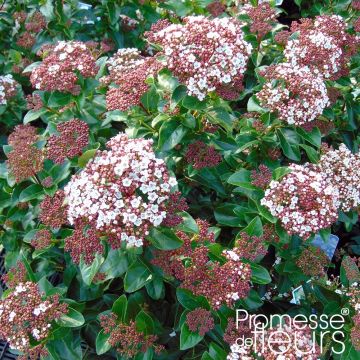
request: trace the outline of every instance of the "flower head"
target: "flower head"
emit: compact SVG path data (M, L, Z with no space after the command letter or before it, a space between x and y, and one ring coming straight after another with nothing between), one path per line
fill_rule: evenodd
M85 122L78 119L74 119L72 120L58 124L57 127L58 135L51 135L47 143L47 152L48 158L52 160L56 163L63 163L66 158L72 158L81 155L83 149L88 145L89 137L89 130L88 126Z
M40 292L37 284L30 282L24 283L19 283L16 287L4 300L0 301L0 335L10 343L10 347L25 353L31 352L31 348L35 345L39 346L49 335L52 326L52 322L67 312L67 304L60 304L58 295L46 297ZM41 347L36 349L40 350Z
M311 234L328 227L337 220L337 212L339 204L339 193L336 187L328 184L322 173L308 165L303 166L292 164L289 168L293 171L286 175L279 181L271 181L269 187L265 192L265 197L261 200L261 204L267 207L270 211L272 215L279 218L282 225L289 234L297 234L304 238L308 238Z
M166 58L166 66L187 85L189 95L193 95L202 101L208 93L215 90L222 85L229 85L236 81L241 80L246 68L247 61L253 47L244 40L241 24L235 19L225 17L221 18L210 19L203 16L190 16L184 18L184 24L172 24L158 31L147 34L150 41L160 44L163 48L163 52Z
M43 62L36 68L33 71L30 78L32 84L36 89L48 91L52 91L57 90L63 92L77 93L79 88L77 84L78 77L77 72L81 74L82 77L86 78L95 76L97 72L97 68L94 57L84 43L77 41L60 41L55 46L51 46L47 48Z
M124 134L119 134L107 143L109 150L105 151L99 151L94 159L89 161L85 168L79 173L73 176L69 183L64 187L65 194L68 204L68 219L71 225L82 219L97 231L106 236L114 247L118 247L123 243L130 247L137 246L142 246L144 237L148 235L150 227L160 225L166 217L166 212L162 209L168 199L172 189L176 184L176 180L169 176L164 160L156 158L152 148L152 141L143 139L130 139Z
M320 76L316 75L307 67L302 67L296 66L286 63L271 66L265 71L264 75L267 81L257 96L263 106L278 114L279 118L291 125L301 125L314 120L317 116L321 115L324 109L330 104L325 84L323 80Z

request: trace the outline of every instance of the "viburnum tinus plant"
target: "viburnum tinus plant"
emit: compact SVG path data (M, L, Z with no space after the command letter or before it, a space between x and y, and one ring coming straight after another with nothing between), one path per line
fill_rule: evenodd
M70 360L87 359L149 360L182 359L221 360L360 359L360 228L358 220L360 205L360 117L359 90L360 0L291 1L273 0L202 0L4 1L0 4L0 119L2 148L0 170L0 259L5 265L1 275L0 336L8 351L24 359Z

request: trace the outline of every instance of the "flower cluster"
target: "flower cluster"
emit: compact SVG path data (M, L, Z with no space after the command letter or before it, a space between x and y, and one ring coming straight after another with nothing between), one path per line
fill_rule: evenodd
M183 221L182 217L177 213L188 210L188 206L185 198L181 197L181 192L177 191L176 192L169 194L169 196L168 200L164 209L166 212L166 216L162 223L163 226L172 227L174 227L178 225Z
M206 245L214 242L214 234L209 231L207 222L198 220L199 234L195 235L191 238L183 232L179 231L175 234L184 241L181 248L169 251L156 251L154 254L153 264L160 267L167 276L172 276L181 281L180 287L190 290L197 296L205 296L214 309L219 309L223 303L232 307L238 299L246 297L250 289L249 283L251 274L251 270L249 265L242 262L239 256L233 251L224 251L223 254L226 260L222 265L216 261L210 261L209 256L209 250Z
M345 75L346 65L350 56L356 52L358 39L346 32L346 24L342 17L335 15L323 15L316 17L313 21L310 19L304 19L301 24L293 23L291 28L292 32L299 32L298 37L288 41L285 51L285 56L288 62L293 66L309 66L314 73L320 74L326 78L334 80Z
M75 228L72 235L65 239L65 243L64 250L70 253L72 258L73 262L79 264L81 259L82 258L86 264L90 264L94 259L96 253L101 254L103 253L103 247L100 241L100 237L97 231L93 228L87 224L82 221L76 221Z
M51 245L51 239L52 235L50 231L46 229L42 229L38 231L37 231L31 243L37 251L48 247Z
M128 324L118 322L117 315L111 313L108 315L104 315L100 316L100 326L104 329L104 333L109 335L108 343L115 348L118 353L125 358L130 359L134 358L139 353L145 353L149 348L153 348L158 355L163 350L163 346L155 343L157 339L157 335L146 334L138 330L135 322L131 320Z
M129 246L142 246L144 237L148 235L151 226L159 226L166 217L167 213L163 209L172 189L177 183L175 178L169 176L165 163L162 159L156 158L152 148L152 140L138 139L130 139L124 134L120 134L108 141L107 145L110 150L106 151L99 151L94 159L90 160L83 171L73 176L64 189L68 205L68 219L71 225L78 220L83 220L103 235L107 237L114 247L119 247L123 242Z
M6 156L8 157L7 164L11 173L15 178L15 182L20 182L30 177L35 176L37 172L41 171L43 167L43 163L44 159L42 151L36 147L34 143L37 139L36 128L29 125L19 125L15 127L15 131L9 136L8 141L12 147L12 151Z
M11 347L25 353L29 353L31 348L34 343L38 345L48 337L51 327L53 321L67 312L67 304L60 304L58 295L48 297L44 297L40 292L37 284L29 282L19 283L15 288L5 299L0 302L0 336L8 341Z
M7 273L1 276L1 280L5 282L7 287L11 289L15 288L19 283L26 282L27 280L27 272L25 266L21 261L17 261L16 265L8 270Z
M182 247L177 249L164 252L165 251L155 251L152 263L153 264L161 268L165 275L174 277L180 280L184 280L185 276L185 267L182 260L186 258L192 258L193 254L193 243L197 246L205 245L214 242L214 234L209 231L209 224L205 221L197 218L196 222L199 229L199 233L190 238L188 235L181 231L176 232L176 234L183 242Z
M360 351L360 313L357 314L357 315L353 317L354 326L351 331L351 341L354 347L357 351Z
M278 217L286 231L290 234L297 234L304 238L308 238L312 233L316 233L321 229L329 227L337 218L337 212L339 205L339 196L337 188L327 183L322 173L308 164L303 166L291 164L289 168L293 171L286 175L279 181L271 181L269 187L265 192L265 197L261 200L261 204L267 207L270 211L272 215Z
M347 279L348 279L350 284L355 283L360 283L360 270L359 272L360 264L360 259L355 257L345 256L342 262L342 267L344 268L346 275Z
M45 29L47 24L46 21L45 17L43 15L40 11L35 11L28 19L25 24L25 28L28 32L37 33Z
M35 111L39 110L43 107L43 103L41 98L39 94L33 94L31 95L27 95L26 99L27 103L27 109L30 110L35 110Z
M238 237L235 243L235 246L233 250L241 259L246 259L252 261L261 256L267 255L267 248L265 242L267 239L263 236L250 236L245 232L241 232Z
M245 5L241 10L241 13L248 15L251 20L250 31L254 33L257 33L260 38L264 37L272 29L272 25L276 22L277 15L275 9L271 7L269 3L262 3L257 6L253 6L249 4Z
M241 80L246 69L246 64L252 49L251 45L245 41L241 25L237 20L228 17L211 19L201 16L190 16L184 18L184 24L173 24L157 32L153 32L147 35L150 41L160 44L166 57L166 65L179 79L187 85L189 95L195 95L199 100L203 100L208 93L215 90L222 85L230 85L236 81Z
M224 13L225 9L226 11L226 6L219 1L220 0L215 0L206 6L206 8L212 16L217 17Z
M9 75L4 75L0 76L0 105L6 105L9 99L13 97L17 94L17 89L18 83L13 79L12 75L8 74Z
M324 268L329 264L329 260L326 254L320 249L316 247L311 246L305 249L304 249L299 257L296 262L296 264L302 271L306 275L312 277L320 277L325 275Z
M211 331L214 327L215 326L213 316L212 318L211 312L205 309L201 308L197 308L194 310L189 312L186 316L186 323L188 326L190 331L194 332L198 332L200 336L205 336L206 332Z
M191 144L189 144L185 156L186 161L194 167L195 169L199 169L209 167L214 167L218 165L222 161L222 157L217 151L214 146L208 146L203 142L199 140Z
M54 46L47 49L45 55L47 55L41 64L33 70L30 78L32 85L37 89L48 91L52 91L57 90L63 92L77 93L79 89L79 85L77 85L78 76L77 73L80 73L82 77L86 78L95 76L98 70L96 65L95 60L90 51L84 43L77 41L60 41Z
M83 149L88 145L89 137L89 127L85 122L78 119L75 119L59 124L58 123L57 128L58 134L51 135L48 140L46 149L48 158L52 160L56 163L63 163L66 158L72 158L81 155Z
M127 111L130 107L141 104L140 103L141 96L150 88L145 82L148 76L154 75L162 68L162 64L154 57L144 58L137 49L129 48L119 49L117 53L107 61L109 75L100 80L105 84L113 82L117 87L110 87L106 96L107 110L116 110Z
M345 144L341 144L337 150L329 149L325 150L325 152L321 157L319 167L324 174L326 180L329 185L331 184L339 190L340 204L340 209L346 212L360 205L360 175L357 170L360 165L360 153L352 154Z
M324 109L330 104L325 84L322 78L315 74L307 67L294 66L288 63L281 64L268 67L264 74L266 82L263 88L257 95L262 105L274 112L277 112L280 119L291 125L301 125L314 120L317 116L321 115Z
M265 165L264 164L260 164L258 168L258 172L257 170L252 170L251 173L251 184L262 189L265 189L269 184L272 178L272 173L270 169Z
M66 209L65 200L65 195L63 190L58 190L53 197L47 195L41 203L40 206L40 213L39 218L42 223L50 227L55 228L59 228L63 225L67 223Z

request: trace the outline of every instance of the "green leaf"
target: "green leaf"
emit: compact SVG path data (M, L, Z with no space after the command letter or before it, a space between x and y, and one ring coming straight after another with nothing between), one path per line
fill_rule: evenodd
M286 156L290 159L296 161L300 161L301 157L301 156L298 144L299 143L299 139L294 138L290 135L296 134L297 133L292 133L289 131L285 132L284 130L280 129L277 132L279 138L280 144L281 147L285 155Z
M168 228L164 228L158 229L154 227L153 227L150 232L149 236L147 237L153 245L157 248L161 250L171 250L176 249L182 246L183 242L181 239L176 236L172 230Z
M78 165L80 168L84 168L89 161L96 155L97 149L90 149L86 151L78 158Z
M142 310L141 310L136 317L135 320L137 330L142 332L146 335L153 334L154 332L154 323L152 319L147 313Z
M100 267L104 260L104 258L99 254L95 254L95 258L91 264L86 264L81 257L79 266L81 275L83 280L86 285L90 286L95 276L98 272Z
M228 183L237 186L246 186L250 184L251 186L251 173L249 170L245 169L240 169L229 177L227 180Z
M200 231L196 222L191 215L186 212L180 212L178 215L182 217L182 221L177 227L177 229L182 230L180 231L188 232L196 234Z
M176 295L178 300L183 307L188 310L193 310L199 307L203 307L204 308L209 309L209 305L207 301L204 297L198 296L193 295L191 291L187 290L188 289L177 288L176 291Z
M174 91L172 95L171 100L172 104L174 104L173 106L177 104L186 96L187 90L186 86L183 85L179 85Z
M190 331L188 325L184 323L181 328L180 341L180 350L184 350L192 348L196 346L196 345L205 337L198 334L200 333L195 333Z
M287 174L291 173L291 169L290 169L287 167L277 167L279 168L275 169L272 175L272 177L273 179L278 181Z
M234 227L240 227L241 225L241 221L242 219L234 213L234 209L238 206L236 204L226 203L215 209L214 213L216 220L219 224Z
M103 328L98 334L96 338L96 351L97 355L101 355L105 353L111 349L111 346L108 341L110 334L105 334Z
M181 143L182 140L188 131L188 128L179 123L176 119L172 119L165 122L161 125L159 132L158 149L161 151L168 151L172 149L177 145Z
M206 107L206 101L201 101L197 98L193 96L187 96L189 95L185 96L182 102L182 105L186 108L190 110L204 110Z
M229 132L231 132L233 127L233 118L225 108L221 107L216 107L206 113L207 117L208 115L208 120L213 123L218 124L228 131Z
M271 282L271 278L269 273L267 269L260 265L252 263L251 266L252 272L251 279L254 283L261 284L265 285Z
M172 93L178 86L179 85L179 81L174 77L169 72L168 70L161 70L158 75L157 77L160 87L168 92Z
M318 148L321 146L321 134L320 130L316 127L313 128L311 132L306 131L302 128L301 127L297 127L296 130L297 133L306 141Z
M250 112L255 112L264 113L265 111L265 109L261 107L261 106L258 100L255 96L251 96L248 101L247 106L247 111Z
M134 292L140 289L152 280L153 276L148 266L139 258L129 267L126 273L124 280L124 288L126 292Z
M119 249L110 249L108 253L107 257L100 267L99 272L106 273L106 279L111 279L119 277L125 273L128 268L128 260L126 254L123 250Z
M155 300L158 300L164 297L165 293L165 290L164 283L161 277L155 275L152 282L146 284L146 289L150 297Z
M43 195L43 188L41 185L37 184L32 184L21 192L19 196L19 202L26 202L35 199L37 199Z
M125 321L127 309L127 298L125 294L124 294L118 298L113 304L112 308L112 312L116 314L117 315L119 320L123 322Z
M70 327L70 328L74 327L78 327L82 326L85 322L85 320L82 314L76 310L70 307L69 306L67 314L63 314L60 318L56 320L57 324L63 327Z
M300 144L299 146L304 149L311 163L317 163L319 160L319 155L317 151L313 148L310 146L304 144Z
M248 225L248 226L243 229L243 232L245 232L250 236L255 236L260 237L263 233L263 229L261 220L259 216L256 216Z
M156 88L152 87L151 89L141 96L141 102L142 104L145 108L147 110L150 112L156 111L157 109L158 104L159 100L159 96L156 91Z
M26 115L24 116L23 123L26 124L27 124L37 119L41 116L47 112L47 110L45 109L41 109L39 110L32 110L28 111Z
M67 93L65 93L54 91L56 92L52 92L48 101L47 105L50 107L62 107L68 104L71 100L71 94Z
M28 277L30 281L35 282L37 281L35 274L32 269L31 266L28 261L24 253L21 250L22 258L22 262L24 265L26 269Z

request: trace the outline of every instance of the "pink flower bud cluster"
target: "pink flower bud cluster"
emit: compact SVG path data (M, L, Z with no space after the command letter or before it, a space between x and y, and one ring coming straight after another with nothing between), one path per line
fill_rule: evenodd
M195 332L199 332L199 336L204 336L207 332L212 330L215 326L213 316L212 318L211 312L205 309L201 308L197 308L187 313L186 318L186 323L188 326L190 331Z
M162 159L157 159L152 148L152 140L138 139L130 139L124 134L119 134L107 143L109 150L99 151L94 159L90 160L83 171L73 176L64 189L68 205L68 219L71 225L82 219L108 238L114 247L119 247L122 242L131 247L139 247L143 245L144 237L148 235L150 227L160 225L166 217L167 213L163 209L172 189L177 183L175 178L169 176L165 163Z
M52 134L48 140L46 149L48 158L59 164L64 162L66 158L72 158L81 155L84 148L88 145L89 137L89 127L84 121L77 119L72 120L58 124L57 127L58 134Z
M188 148L185 154L185 158L187 163L192 165L196 169L200 169L210 167L214 167L218 165L222 160L220 153L216 150L214 146L210 146L199 140L189 145L188 144Z
M129 48L124 49L119 49L117 53L107 61L109 72L109 76L102 78L102 82L106 84L113 82L117 87L110 87L106 95L107 110L117 110L125 111L132 107L140 104L141 97L150 87L144 82L149 76L154 75L162 68L162 64L154 57L144 58L137 49Z
M360 164L360 153L352 154L345 144L341 144L338 150L329 149L321 157L319 165L321 170L324 174L325 179L328 184L332 185L338 189L341 203L340 208L346 212L356 207L360 206L360 176L359 172Z
M207 298L213 309L217 310L224 304L232 308L238 299L246 297L250 289L249 283L251 275L251 269L249 265L241 261L241 258L233 251L228 250L223 252L223 256L228 260L223 264L210 260L208 245L214 242L214 234L209 231L209 225L206 221L196 220L199 228L199 233L191 237L183 232L179 231L175 234L183 240L183 246L175 250L165 251L155 251L152 263L161 268L166 276L173 277L181 281L180 287L192 291L195 296L203 296Z
M355 52L358 45L358 40L355 36L351 35L346 32L346 23L341 16L335 15L324 15L318 16L313 20L307 19L300 24L293 23L291 30L299 33L298 37L288 41L285 51L285 56L288 62L293 66L309 66L315 74L319 74L327 79L335 80L346 74L346 66L350 56Z
M199 100L203 100L209 92L216 90L220 85L229 85L237 80L241 80L246 69L247 62L252 49L252 45L245 41L241 23L235 19L226 17L211 19L201 16L190 16L184 18L184 24L173 24L155 33L148 34L148 40L160 44L166 57L166 66L188 87L188 94L196 96Z
M9 75L4 75L0 76L0 105L6 105L8 100L16 95L17 91L17 87L18 83L13 79L12 75L8 74Z
M248 4L242 7L241 12L249 16L251 21L250 32L257 33L260 38L265 36L270 30L271 32L272 27L276 22L277 14L275 9L271 7L268 3L262 3L257 6L253 6Z
M33 70L30 79L32 84L36 89L48 91L52 91L57 90L63 92L77 93L79 89L79 85L77 85L78 76L77 72L81 74L82 77L86 78L95 76L98 69L95 60L90 51L85 44L79 41L61 41L47 50L47 55L39 66Z
M311 121L321 114L326 107L330 105L326 87L322 78L316 75L307 67L294 66L288 63L283 63L268 67L264 75L266 82L263 88L257 95L261 105L273 112L277 112L280 119L291 125L301 125Z
M31 348L36 345L41 346L40 342L44 341L49 335L53 321L67 312L67 304L60 304L58 295L47 297L40 293L37 283L27 282L24 283L19 283L15 288L4 300L0 301L0 337L9 342L11 348L16 349L25 353L29 353Z
M269 209L272 215L279 218L284 229L290 234L296 234L305 239L322 229L329 227L337 219L339 203L339 193L337 188L327 182L323 174L318 169L307 164L303 166L292 164L288 167L293 171L278 181L271 181L269 188L265 191L265 195L261 202L261 204Z

